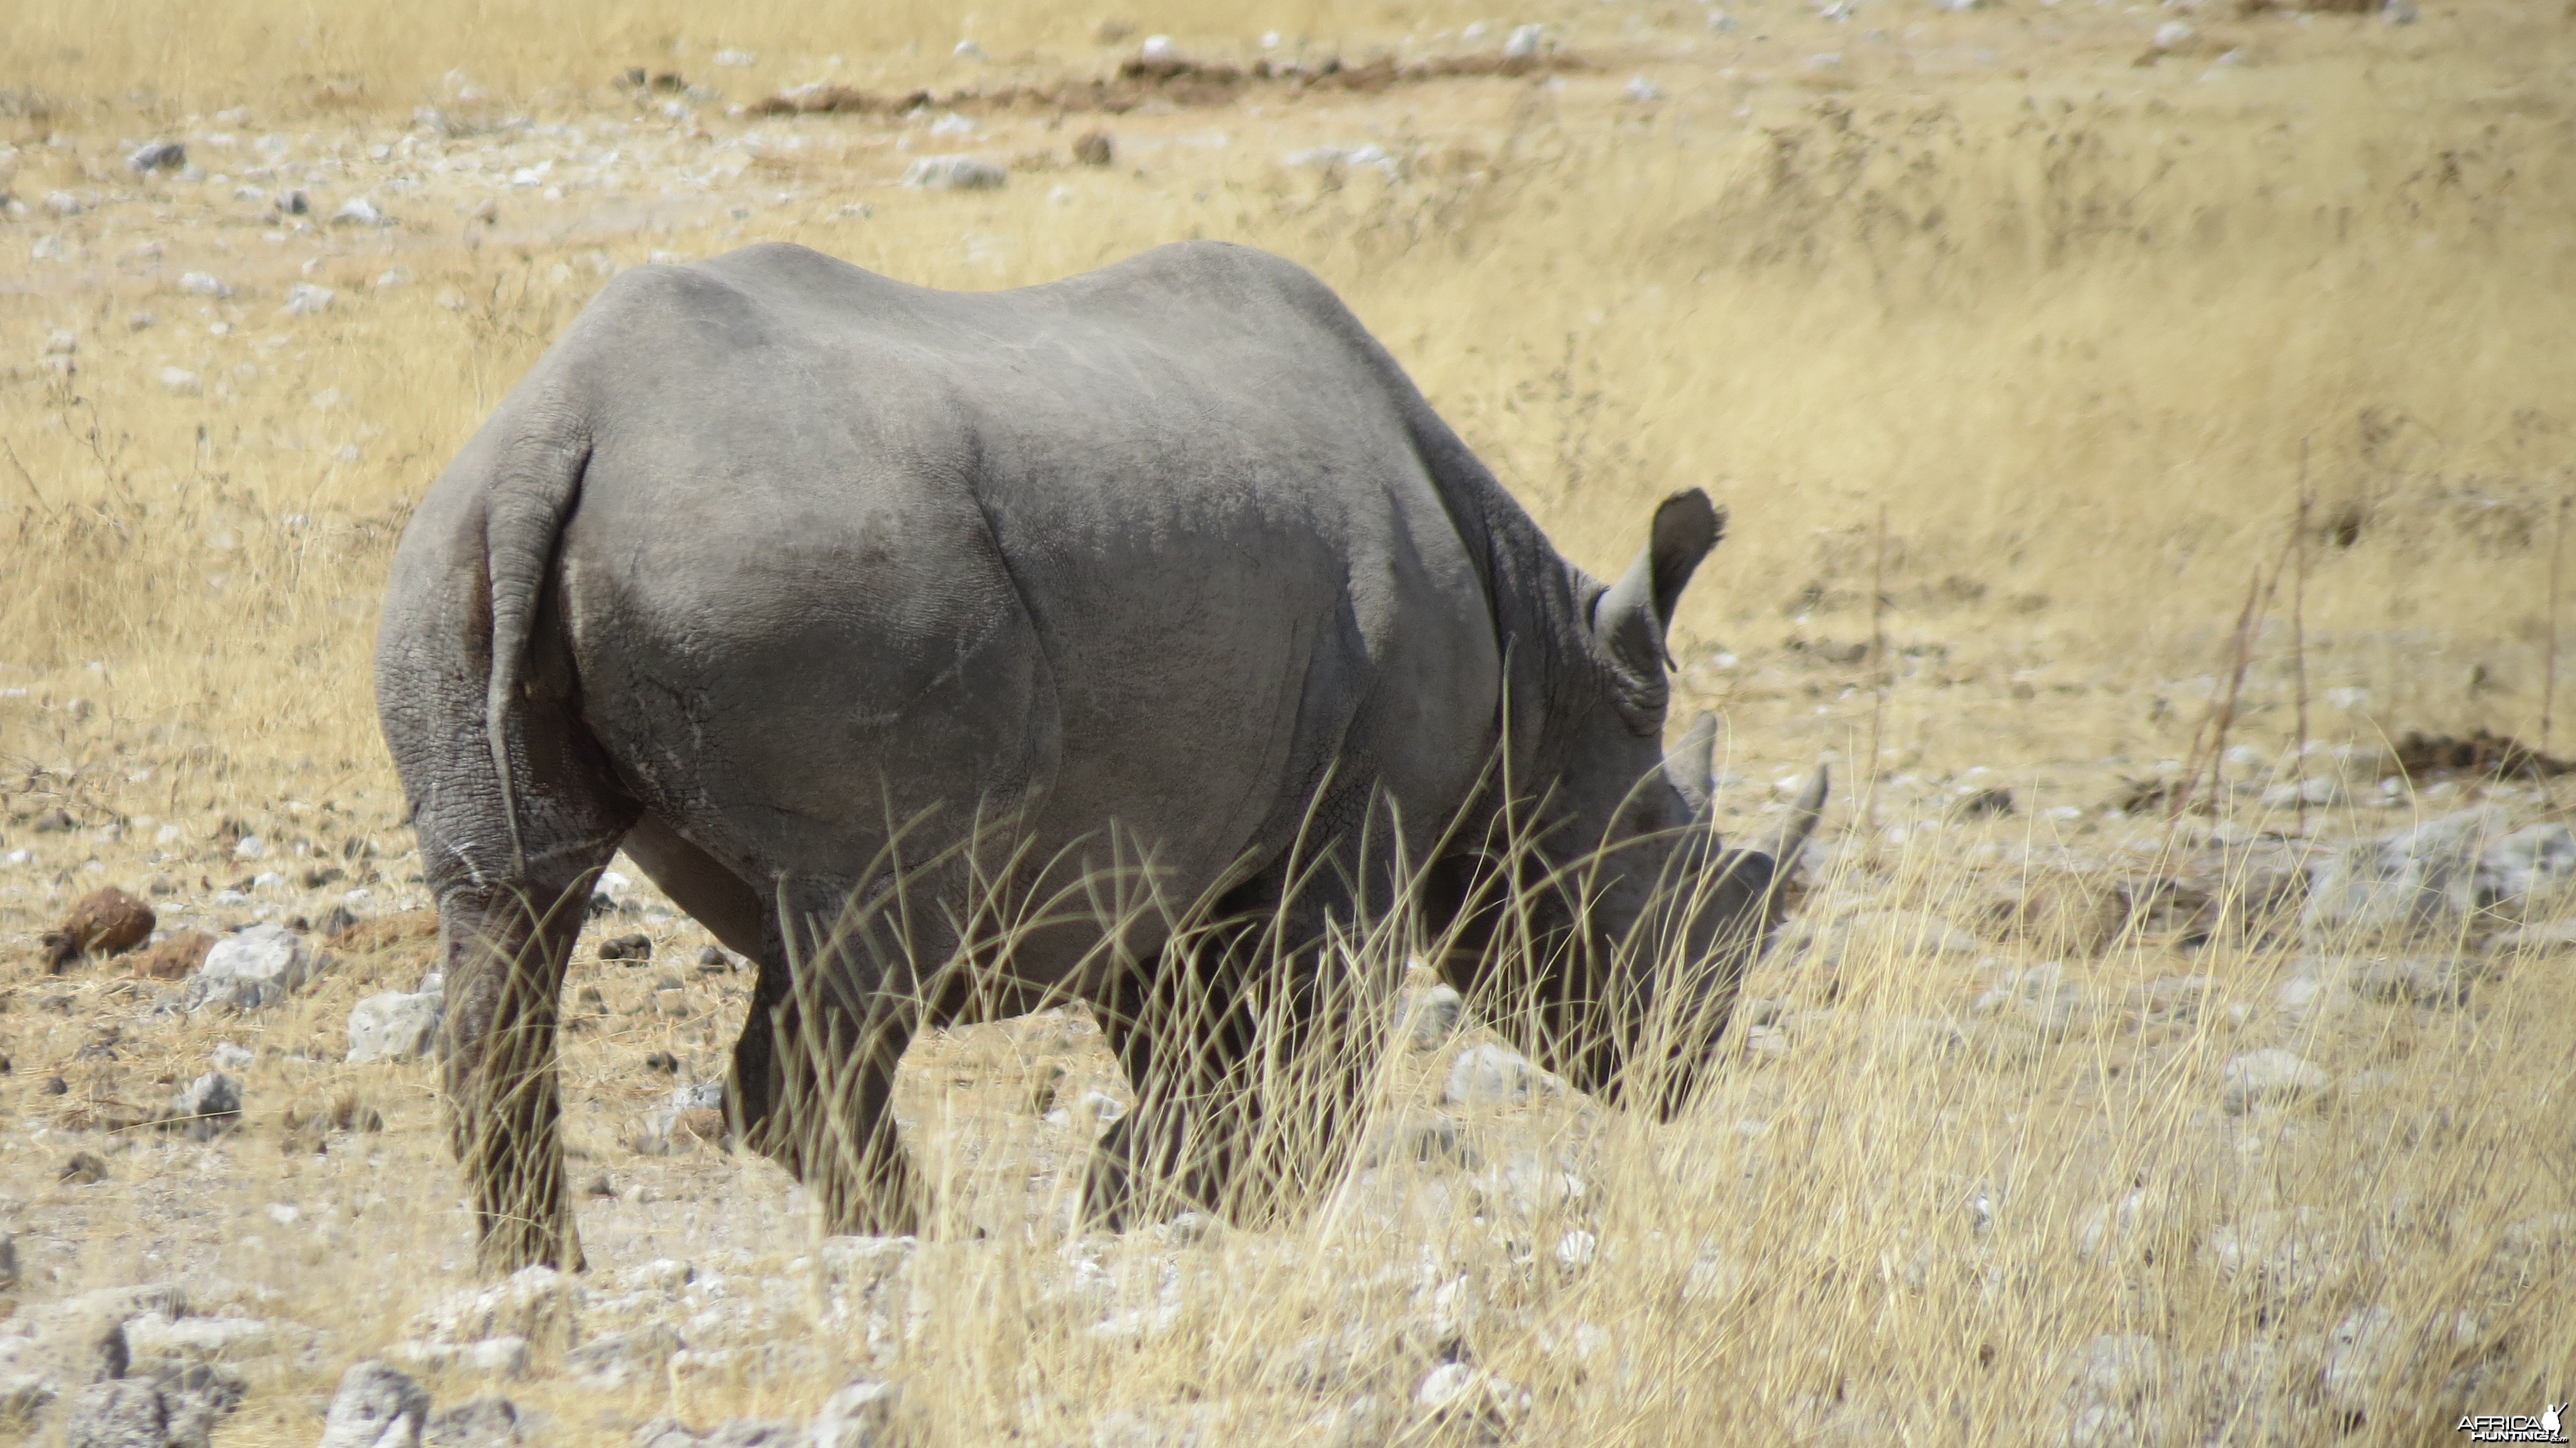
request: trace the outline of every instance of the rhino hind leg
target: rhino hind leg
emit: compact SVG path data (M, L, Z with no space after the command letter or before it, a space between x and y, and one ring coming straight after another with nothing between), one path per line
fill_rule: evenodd
M944 956L943 941L898 936L891 911L864 907L842 914L846 891L808 889L789 905L787 916L802 923L804 937L792 950L773 911L758 958L758 983L734 1057L727 1098L735 1129L746 1146L777 1161L818 1196L827 1232L837 1235L900 1235L918 1232L925 1202L890 1110L895 1072L921 1018L910 961Z

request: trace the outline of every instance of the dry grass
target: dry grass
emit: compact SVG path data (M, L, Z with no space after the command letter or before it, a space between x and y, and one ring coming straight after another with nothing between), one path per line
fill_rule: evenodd
M998 287L1063 275L1183 235L1237 238L1302 260L1344 293L1574 558L1620 565L1653 498L1704 483L1736 516L1677 633L1684 699L1724 711L1730 811L1758 818L1768 780L1825 753L1882 785L1807 916L1923 908L1987 936L1968 956L1885 931L1830 972L1775 962L1752 983L1778 1031L1681 1126L1657 1130L1561 1094L1455 1123L1465 1153L1367 1175L1344 1208L1283 1232L1067 1240L1059 1221L1113 1068L1080 1016L1046 1016L923 1043L901 1097L946 1223L885 1286L815 1247L803 1195L755 1159L631 1150L669 1075L720 1072L742 983L693 973L694 926L648 915L654 964L578 968L602 1000L566 1047L568 1110L594 1277L583 1332L669 1319L695 1354L645 1386L598 1391L549 1372L507 1389L567 1442L614 1442L651 1412L800 1414L857 1364L905 1380L933 1441L1306 1441L1696 1443L1779 1436L1956 1443L2066 1439L2072 1365L2104 1333L2152 1338L2164 1368L2133 1383L2139 1441L2444 1441L2456 1412L2530 1412L2567 1394L2576 1183L2565 960L2506 958L2462 1010L2361 1003L2302 1023L2273 994L2301 945L2228 937L2196 950L2105 926L2103 881L2145 872L2166 831L2099 807L2185 750L2223 676L2248 572L2281 556L2306 441L2318 498L2305 658L2321 737L2538 727L2552 521L2575 468L2575 28L2552 7L2463 0L2412 25L2213 11L2181 52L2138 67L2155 16L2069 3L1950 15L1891 0L1842 25L1766 0L1715 35L1696 6L1589 6L1518 17L1309 3L1268 13L1120 7L1137 28L1240 59L1269 28L1316 52L1456 48L1467 20L1544 19L1600 68L1551 87L1485 81L1114 118L1116 167L1066 164L1081 119L1002 113L961 142L899 120L664 119L606 84L624 65L673 66L742 100L797 81L978 86L1106 68L1088 11L731 8L312 11L35 2L13 14L5 116L26 215L0 227L0 689L8 800L0 924L25 947L92 881L173 877L165 918L323 911L358 884L391 909L416 873L365 685L377 585L410 500L610 270L779 237L934 286ZM347 1006L419 965L374 955L256 1020L150 1024L150 987L12 977L0 1023L0 1228L21 1233L24 1314L80 1288L186 1274L200 1298L321 1330L263 1357L223 1446L310 1441L309 1395L464 1281L471 1258L425 1068L336 1066ZM157 1100L225 1038L254 1046L248 1126L213 1145L76 1128L75 1106ZM2294 1111L2218 1111L2223 1062L2275 1043L2300 1049L2341 1084ZM315 193L305 230L206 183L129 176L119 141L171 133L209 170ZM1999 968L2064 959L2086 1004L2061 1035L1969 1009ZM1403 1407L1435 1358L1460 1352L1532 1395L1480 1428ZM2281 604L2257 639L2232 738L2275 756L2293 731ZM971 197L897 190L901 142L1050 161ZM2331 1330L2373 1305L2398 1325L2356 1422L2323 1373ZM237 875L227 816L300 871L327 855L350 879L213 899ZM1989 918L1995 887L2040 860L2076 865L2071 899ZM323 1132L321 1157L278 1142L353 1092L386 1129ZM1942 812L1959 785L2010 782L2022 813L1964 824ZM1870 658L1873 524L1885 506L1888 660ZM1284 152L1367 140L1395 166L1285 167ZM1396 1098L1430 1114L1444 1054L1399 1058ZM2304 1233L2260 1271L2225 1246L2264 1220ZM401 226L359 233L318 215L370 188ZM664 1255L701 1273L679 1297L618 1277ZM492 179L560 151L565 200ZM2133 985L2207 976L2190 1012L2132 1000ZM2338 805L2315 815L2329 840L2411 817ZM277 313L296 281L339 289L318 317ZM106 1186L55 1183L72 1149L108 1160ZM1881 759L1863 759L1879 669L1891 679ZM69 374L39 355L56 329L78 334ZM407 130L429 104L477 135ZM237 296L186 294L188 270L220 274ZM122 1059L71 1059L110 1026Z

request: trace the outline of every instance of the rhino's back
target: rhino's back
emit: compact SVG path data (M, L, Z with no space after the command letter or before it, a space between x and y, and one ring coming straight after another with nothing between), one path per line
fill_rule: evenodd
M562 601L593 725L653 806L745 869L808 869L881 840L885 820L979 799L1033 805L1052 844L1120 821L1170 858L1218 867L1289 834L1324 774L1382 783L1425 819L1459 803L1488 743L1500 668L1478 576L1413 445L1406 406L1331 295L1298 268L1239 248L1189 245L1039 288L976 295L909 288L795 247L761 247L688 268L650 268L613 283L521 390L566 399L589 419L591 459L560 555Z

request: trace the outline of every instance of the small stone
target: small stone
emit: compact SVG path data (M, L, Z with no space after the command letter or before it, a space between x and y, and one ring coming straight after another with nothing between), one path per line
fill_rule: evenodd
M990 162L967 156L940 156L917 159L908 169L901 184L914 189L959 190L980 190L999 189L1007 184L1007 172L1001 167Z
M126 163L131 170L139 174L161 171L178 171L187 165L184 143L167 140L158 140L146 144L129 154Z
M2192 26L2180 19L2162 23L2153 34L2153 48L2159 51L2173 51L2186 45L2194 39L2196 32Z
M1095 130L1084 133L1073 143L1072 154L1076 162L1085 166L1104 167L1113 163L1115 155L1114 140L1104 131Z
M1663 90L1644 74L1631 77L1624 90L1625 97L1632 102L1641 104L1654 102L1663 98Z
M827 1398L811 1423L810 1448L882 1448L892 1441L902 1400L900 1384L862 1379L846 1383Z
M696 959L699 973L705 975L734 973L735 968L733 958L720 948L715 946L701 947Z
M197 271L183 273L179 282L180 290L192 295L218 298L232 296L231 288L210 274Z
M1167 61L1177 58L1177 51L1174 41L1167 35L1149 35L1140 46L1140 58L1149 61Z
M1463 999L1456 990L1445 984L1436 984L1422 991L1403 1006L1401 1018L1412 1048L1418 1051L1436 1050L1457 1030L1463 1009Z
M1471 1106L1503 1106L1523 1104L1529 1099L1538 1072L1522 1055L1495 1043L1481 1043L1462 1050L1452 1065L1443 1097L1449 1104Z
M0 1428L31 1430L42 1413L57 1398L59 1390L55 1382L38 1373L0 1373Z
M2385 0L2381 13L2382 20L2388 25L2399 26L2415 24L2420 17L2418 6L2411 0Z
M84 1151L73 1153L58 1174L58 1182L68 1185L90 1185L107 1181L110 1175L106 1163L95 1154Z
M166 1407L159 1386L147 1380L122 1378L93 1383L75 1399L65 1420L62 1439L68 1448L166 1448L170 1441Z
M2479 893L2482 904L2510 904L2554 894L2576 879L2576 830L2555 822L2530 826L2507 835L2486 850L2479 863Z
M420 1448L422 1432L431 1409L431 1396L407 1375L379 1361L363 1361L347 1369L329 1407L318 1448Z
M336 297L335 290L298 281L290 286L287 299L281 310L287 316L306 316L317 315L330 309Z
M48 192L44 202L46 210L58 218L67 218L79 214L84 208L83 203L71 194L60 191Z
M220 1071L228 1072L246 1070L255 1060L254 1053L235 1042L220 1042L211 1052L211 1063Z
M437 1045L444 1007L444 993L415 993L385 992L358 1001L348 1017L346 1063L353 1065L385 1060L410 1061L430 1055Z
M353 197L342 204L330 217L330 224L337 226L360 226L377 227L391 224L388 218L365 197Z
M302 939L278 925L264 924L251 927L213 945L188 987L183 1001L190 1012L224 1004L246 1012L273 1004L305 984L313 975L313 958Z
M1515 27L1508 35L1501 51L1505 59L1526 59L1535 57L1539 52L1545 37L1545 27L1535 24L1524 24Z
M2476 973L2470 962L2459 958L2435 959L2399 959L2381 958L2370 961L2359 970L2356 983L2360 996L2371 1000L2435 1007L2466 1005Z
M655 1323L640 1328L602 1335L567 1351L563 1360L565 1371L574 1378L593 1387L609 1388L655 1377L684 1344L677 1333L665 1324Z
M2366 1418L2379 1408L2381 1395L2400 1381L2406 1336L2396 1316L2384 1307L2371 1307L2344 1317L2327 1336L2320 1382L2328 1403L2341 1413Z
M2333 1079L2327 1072L2293 1053L2276 1048L2253 1052L2230 1060L2223 1069L2224 1091L2222 1106L2226 1114L2235 1116L2261 1105L2290 1105L2330 1088Z
M2528 953L2535 954L2562 951L2576 946L2576 920L2563 920L2541 924L2527 925L2498 935L2488 940L2486 948L2492 954Z
M77 334L68 330L56 330L49 333L42 350L45 356L69 356L77 353L79 344Z
M239 1117L242 1107L239 1085L233 1078L220 1072L210 1072L198 1077L172 1098L170 1108L174 1119L189 1120Z
M2339 931L2440 928L2440 922L2481 908L2482 863L2491 842L2501 842L2510 832L2506 811L2493 806L2450 814L2367 843L2347 847L2315 868L2301 926L2312 935Z
M521 1441L520 1413L508 1398L488 1394L436 1413L429 1419L423 1433L424 1448L506 1448Z
M639 933L621 936L603 941L598 948L598 958L603 961L623 961L639 963L649 960L654 949L649 937Z

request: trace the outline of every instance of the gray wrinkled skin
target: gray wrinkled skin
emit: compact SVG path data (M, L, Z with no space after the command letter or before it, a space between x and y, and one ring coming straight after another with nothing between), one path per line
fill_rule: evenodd
M1247 1051L1256 997L1292 1038L1337 1016L1316 948L1327 922L1385 907L1409 864L1428 929L1455 928L1440 968L1464 990L1505 957L1493 843L1514 832L1539 844L1514 870L1542 903L1518 917L1548 964L1531 991L1539 1049L1581 1086L1614 1091L1664 958L1725 959L1701 993L1694 1057L1722 1030L1740 969L1777 919L1770 855L1720 852L1706 825L1707 731L1665 769L1665 623L1725 520L1696 489L1663 504L1635 569L1607 587L1565 562L1329 290L1294 265L1236 246L1186 243L1062 282L988 295L922 291L785 244L620 275L567 330L431 489L400 541L379 636L378 701L440 911L448 981L447 1082L493 1268L580 1261L562 1185L550 1056L556 998L590 880L620 846L760 976L728 1098L743 1137L817 1187L835 1231L908 1230L915 1202L885 1102L896 1057L920 1026L1025 1010L1049 991L1091 1001L1144 1103L1101 1143L1087 1206L1113 1225L1148 1178L1213 1201L1239 1162L1224 1130L1179 1140L1202 1083ZM975 883L1005 875L1018 929L965 913ZM1212 901L1211 928L1174 941L1170 911ZM1615 853L1562 889L1545 871L1608 845ZM954 957L975 962L973 988L924 974ZM1163 906L1102 918L1149 887ZM1071 886L1076 907L1024 913ZM1648 908L1678 883L1694 904Z

